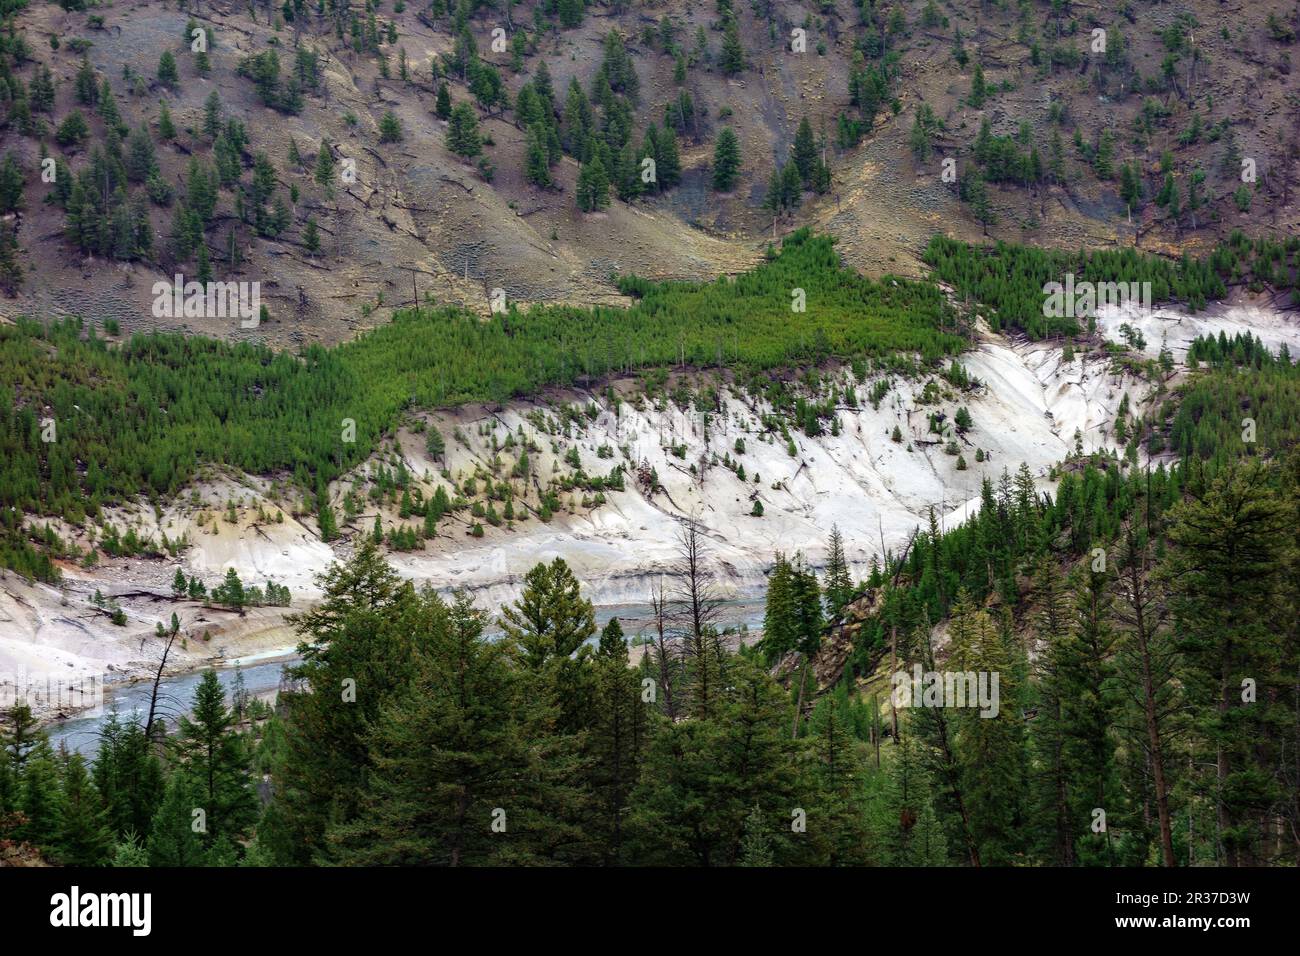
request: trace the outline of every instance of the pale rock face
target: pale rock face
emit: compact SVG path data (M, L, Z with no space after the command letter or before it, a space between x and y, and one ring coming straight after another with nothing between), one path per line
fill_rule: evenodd
M925 406L917 403L924 383L895 378L877 410L869 405L869 382L856 388L858 407L839 409L840 434L810 438L791 430L797 453L791 458L782 440L762 441L758 422L763 411L738 392L724 391L723 410L714 414L706 437L699 413L621 403L617 415L602 396L573 392L559 400L600 409L594 421L572 439L555 439L532 424L545 405L521 401L499 410L463 409L429 416L446 438L448 470L466 474L492 458L491 440L479 427L491 424L499 441L521 429L543 449L531 455L534 472L543 481L570 469L560 461L575 445L586 473L601 476L621 462L627 471L624 492L608 492L604 507L557 513L549 524L531 518L510 531L488 527L483 538L469 537L464 522L446 518L428 550L389 555L399 574L442 591L465 587L487 608L516 598L524 573L537 562L562 557L575 569L589 598L599 605L640 605L677 558L678 518L692 518L704 528L708 556L724 595L740 601L759 599L775 552L802 553L814 566L823 564L831 527L839 526L855 576L864 575L880 545L897 550L933 507L945 527L960 522L977 503L981 480L1026 463L1045 490L1049 468L1072 450L1076 428L1086 450L1116 445L1108 433L1125 392L1137 411L1150 387L1129 375L1114 373L1109 357L1080 353L1068 364L1055 344L1027 342L985 332L960 362L984 387ZM169 620L173 604L148 597L125 597L128 626L118 628L86 605L97 586L107 596L146 589L167 595L177 563L135 561L67 573L65 606L58 589L24 583L10 572L0 579L0 678L33 671L138 675L155 666L154 623ZM331 547L285 512L283 521L252 525L258 503L273 517L283 506L270 503L268 481L211 479L198 486L208 519L202 527L186 494L156 518L146 506L116 517L116 524L190 539L179 566L213 584L232 566L247 584L287 583L299 608L318 593L313 577L351 550L345 543ZM1178 362L1196 334L1252 331L1273 349L1283 342L1300 355L1300 323L1291 315L1256 307L1231 306L1189 316L1173 310L1108 310L1097 317L1100 332L1118 342L1123 321L1140 328L1153 357L1166 341ZM211 643L192 642L177 666L292 646L296 640L276 609L258 609L243 617L184 605L180 617L187 633L213 633ZM966 405L975 425L959 442L968 468L962 472L927 425L928 411L953 412ZM408 468L431 491L441 480L419 434L404 432L397 439ZM643 461L654 467L665 490L648 497L635 484L636 466ZM690 466L726 453L744 465L746 481L719 464L692 475ZM230 497L242 503L239 522L227 524L221 510ZM370 505L354 527L368 532L375 511ZM764 516L751 517L754 496L763 502ZM337 510L348 480L333 488ZM602 444L613 448L613 458L596 454ZM744 454L733 451L737 437L745 439ZM889 440L897 424L904 442ZM975 462L978 447L989 460Z
M1253 304L1213 304L1195 315L1173 308L1143 309L1132 302L1119 306L1108 306L1098 309L1096 326L1110 341L1121 342L1120 326L1126 323L1141 332L1145 341L1144 353L1153 357L1158 355L1163 342L1167 344L1176 361L1183 362L1191 342L1198 336L1217 336L1221 331L1230 338L1239 333L1251 333L1273 352L1285 343L1295 358L1300 326L1295 313Z

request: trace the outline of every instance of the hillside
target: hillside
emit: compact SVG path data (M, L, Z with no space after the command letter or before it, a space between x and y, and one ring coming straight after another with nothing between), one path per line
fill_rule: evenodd
M8 86L0 150L7 158L0 210L17 250L0 241L6 313L89 314L131 330L168 327L284 345L342 341L413 299L463 304L486 313L495 288L513 302L620 302L612 275L632 272L654 278L706 278L751 267L771 235L805 224L837 234L847 262L871 274L920 272L919 255L934 231L1070 247L1138 244L1159 251L1198 247L1239 227L1253 235L1285 235L1296 226L1296 85L1289 66L1297 15L1295 3L1095 3L823 3L547 5L348 4L125 3L108 6L8 1L3 67ZM260 283L267 320L252 332L226 320L156 317L151 286L174 273ZM714 152L725 128L737 135L733 181L714 188ZM612 184L594 207L577 180L594 157ZM1257 180L1239 197L1239 159L1254 159ZM771 182L774 170L794 162L801 182ZM1107 53L1092 54L1094 28L1107 30ZM943 159L956 159L957 182L944 182ZM645 156L664 174L643 182Z
M1291 73L1300 4L1230 0L749 0L0 0L0 862L65 873L29 907L7 892L6 921L94 912L149 936L150 894L89 894L96 885L157 888L159 920L193 921L193 897L228 898L170 871L239 868L250 900L275 902L298 932L321 899L356 902L369 935L415 906L296 876L260 891L258 870L315 866L339 882L355 867L489 867L892 867L893 894L960 922L960 902L1050 914L1073 931L1156 899L1190 905L1216 886L1215 926L1267 913L1231 879L1206 883L1203 866L1290 868L1300 862L1300 294L1300 81ZM1086 878L905 884L910 866L1074 870ZM1187 880L1137 881L1133 868L1198 868Z

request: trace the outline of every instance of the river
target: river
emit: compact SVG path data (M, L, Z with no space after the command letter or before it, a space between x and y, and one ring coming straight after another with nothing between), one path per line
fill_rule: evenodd
M53 747L62 745L89 758L98 753L101 728L114 711L124 721L134 716L143 721L148 713L152 688L152 681L106 687L104 704L66 719L49 723L45 728ZM240 674L248 696L273 699L279 688L283 668L300 659L288 648L232 660L215 670L229 697ZM189 713L194 692L201 678L202 670L164 677L159 686L159 711L166 719L170 727L174 727L181 716ZM624 605L595 608L597 627L602 629L611 617L618 617L627 637L648 633L653 622L649 605ZM722 603L718 614L719 627L761 631L764 606L759 601L732 601ZM499 634L500 630L492 630L488 636Z

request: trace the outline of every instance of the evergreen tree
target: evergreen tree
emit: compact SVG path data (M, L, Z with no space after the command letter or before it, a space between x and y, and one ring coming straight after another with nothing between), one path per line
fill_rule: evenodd
M44 737L33 751L19 778L21 794L18 806L24 820L16 830L19 838L56 855L60 838L66 831L64 802L57 763Z
M219 838L240 839L256 818L257 803L249 779L248 760L243 741L235 728L235 716L226 706L225 693L213 670L205 671L194 695L191 716L181 717L177 750L195 783L200 806L206 811L206 844L209 848Z
M1171 602L1180 634L1182 657L1181 682L1196 707L1198 730L1206 742L1215 776L1205 786L1214 793L1219 837L1227 866L1259 865L1267 860L1274 837L1267 811L1281 798L1283 782L1274 770L1281 741L1275 730L1287 721L1282 694L1258 688L1262 675L1275 674L1289 621L1283 596L1287 536L1293 536L1292 509L1277 493L1273 468L1255 461L1231 465L1205 488L1193 486L1189 497L1169 511Z
M311 610L289 618L303 642L302 661L292 674L305 690L295 695L291 714L284 725L285 740L271 772L276 782L275 799L258 833L278 863L307 863L325 851L324 834L327 824L345 825L357 817L371 764L366 739L367 728L375 725L386 702L411 677L416 646L443 625L447 610L434 594L420 595L385 564L374 544L363 541L349 562L332 566L320 580L322 598Z
M985 610L977 610L964 593L953 607L951 628L952 654L949 666L956 670L999 677L996 715L986 716L980 709L968 706L957 713L960 771L973 836L979 847L980 861L986 865L1007 865L1018 855L1019 833L1028 815L1019 781L1024 780L1028 770L1018 696L1020 689L1016 671L1024 669L1005 627L998 628Z
M837 526L833 526L829 544L826 574L825 594L827 606L827 613L830 618L836 618L852 597L853 585L844 551L842 537Z
M784 695L764 670L744 658L737 658L729 675L727 692L716 717L659 723L652 734L640 780L630 802L629 842L637 860L650 865L736 865L746 846L746 825L756 805L764 820L780 821L769 830L772 858L778 864L799 860L799 849L790 826L792 808L800 807L796 744L789 738L789 710Z
M548 188L552 185L549 158L546 146L546 132L539 122L529 128L526 147L525 174L527 181L541 188Z
M165 102L161 102L159 112L159 137L164 143L175 139L176 135L176 130L169 110Z
M557 557L549 565L538 563L525 575L523 592L518 601L503 610L501 626L507 637L519 647L527 664L534 669L540 668L551 658L568 658L577 652L596 631L591 602L581 597L579 583L563 559Z
M87 771L85 759L78 753L72 753L64 761L62 786L63 808L62 826L57 839L59 861L70 866L99 866L107 861L113 843L104 808Z
M140 721L120 722L116 714L110 714L100 733L100 748L94 762L93 775L95 785L107 809L107 821L113 834L120 839L130 834L148 833L155 812L163 796L164 784L162 768L153 743L146 735Z
M740 37L737 23L734 16L728 16L725 21L723 31L723 38L719 60L719 66L724 76L734 76L742 72L746 67L745 53Z
M164 86L170 88L176 87L180 81L175 56L168 50L164 50L160 57L157 69L157 80Z
M1123 548L1117 559L1114 614L1117 638L1117 672L1133 705L1125 716L1125 735L1132 743L1150 780L1140 788L1141 802L1155 805L1161 863L1169 867L1176 865L1172 836L1172 818L1169 795L1171 788L1167 771L1169 739L1177 706L1175 676L1177 648L1168 630L1163 584L1151 577L1150 553L1131 525L1126 526Z
M168 780L165 793L154 818L147 842L148 861L151 867L187 867L202 866L206 861L205 849L197 826L199 818L193 812L200 807L201 797L197 786L186 772L174 772Z
M551 824L540 800L540 780L553 772L542 758L543 751L529 743L527 717L539 707L523 673L508 665L509 644L482 640L483 617L462 597L451 611L450 620L422 633L408 686L382 707L364 742L373 759L355 820L329 827L330 853L343 863L370 865L437 864L453 866L529 862L536 859L541 830Z
M627 643L621 626L617 617L612 617L601 631L598 651L600 656L609 658L626 663L627 655Z
M588 162L584 163L578 177L576 192L576 200L579 209L584 212L594 212L609 207L609 181L608 176L599 156L593 156Z
M389 110L382 115L379 126L380 134L380 143L389 143L401 141L403 137L402 124L393 111Z
M971 86L971 90L968 100L969 105L977 109L983 107L987 94L987 86L982 66L977 62L974 68Z
M713 190L720 192L730 192L736 185L740 165L739 144L737 137L730 127L724 127L719 134L715 147L713 161Z
M451 151L464 158L473 158L481 153L482 145L478 127L477 117L472 106L467 103L459 103L452 110L447 136L447 146Z
M816 840L818 859L828 865L864 865L873 862L868 855L867 808L862 778L863 769L858 742L850 732L846 706L838 694L830 694L819 703L809 721L809 735L814 769L813 773L818 799L808 819L808 832Z
M799 124L792 147L792 161L797 168L801 179L805 186L810 186L818 159L817 148L810 122L805 115Z
M204 108L203 131L208 137L215 138L221 127L221 101L217 91L213 90L206 99Z
M86 106L94 106L98 98L100 87L94 71L87 57L84 53L75 80L76 99L79 103Z
M303 231L303 242L308 251L312 253L320 252L321 244L319 230L314 218L308 218ZM323 540L327 540L323 536Z

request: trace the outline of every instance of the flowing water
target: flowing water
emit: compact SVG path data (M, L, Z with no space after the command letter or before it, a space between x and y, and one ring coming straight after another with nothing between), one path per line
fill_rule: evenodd
M45 728L54 747L66 745L68 749L92 758L98 752L102 728L111 714L116 713L123 722L135 718L143 723L148 714L153 685L147 681L106 688L104 705L52 723ZM280 686L282 669L300 659L291 650L279 649L230 661L215 671L229 698L241 676L248 696L273 699ZM181 716L189 713L193 695L202 675L202 670L165 677L160 683L158 711L173 729ZM603 628L610 618L618 617L627 638L650 632L653 621L649 605L625 605L595 608L597 626ZM764 605L757 601L723 603L719 610L719 626L723 628L761 630Z

